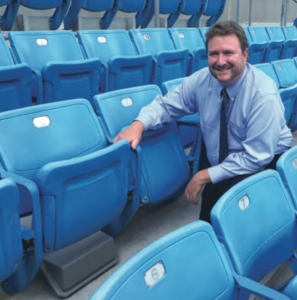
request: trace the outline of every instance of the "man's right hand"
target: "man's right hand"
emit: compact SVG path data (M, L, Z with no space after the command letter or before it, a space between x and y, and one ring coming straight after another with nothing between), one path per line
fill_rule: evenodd
M115 137L113 142L115 143L123 139L126 139L131 145L132 149L134 149L135 150L140 141L142 137L142 133L144 132L145 128L145 127L142 122L138 121L134 121L129 128L126 129L122 131Z

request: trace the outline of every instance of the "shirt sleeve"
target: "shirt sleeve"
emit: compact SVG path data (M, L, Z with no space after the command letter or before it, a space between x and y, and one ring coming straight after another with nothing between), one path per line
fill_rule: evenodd
M258 102L254 103L251 111L247 119L246 132L246 138L242 143L243 151L231 154L220 164L212 167L208 169L210 178L213 183L216 183L235 176L255 173L261 171L273 160L282 129L285 125L284 112L284 108L281 102L280 96L276 94L263 96Z
M162 127L164 123L169 123L173 122L177 120L185 115L193 114L197 112L197 108L195 96L195 85L198 79L199 75L197 73L185 79L181 85L171 90L163 97L159 95L152 101L153 102L140 110L139 116L135 120L141 121L145 125L145 130L152 129L154 130Z

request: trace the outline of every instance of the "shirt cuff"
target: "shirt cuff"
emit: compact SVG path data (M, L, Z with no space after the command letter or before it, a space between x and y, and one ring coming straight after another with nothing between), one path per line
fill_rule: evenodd
M210 178L212 183L215 184L228 178L224 172L224 171L220 164L217 165L209 168L208 169L209 176Z
M134 121L139 121L144 125L145 129L146 132L149 128L150 130L149 124L150 124L149 120L144 119L146 118L136 117L138 118L134 119Z

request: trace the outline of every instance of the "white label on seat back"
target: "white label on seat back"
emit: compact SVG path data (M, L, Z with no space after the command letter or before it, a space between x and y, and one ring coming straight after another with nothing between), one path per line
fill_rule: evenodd
M254 30L251 31L253 32L251 33L256 34L256 31Z
M43 38L41 39L36 39L37 44L40 46L47 46L48 44L48 43L47 39Z
M282 70L283 69L281 65L279 65L278 68L281 72Z
M145 34L144 37L145 40L150 40L150 38L151 38L149 34Z
M133 105L133 101L132 98L125 98L121 100L122 104L124 107L128 107Z
M144 277L145 282L148 288L150 288L153 286L166 275L165 270L162 262L161 261L159 262L148 270L149 271L145 272Z
M106 37L102 36L99 36L98 38L98 42L101 43L106 43L107 41Z
M40 128L49 126L50 124L51 126L51 122L48 116L41 116L43 117L38 117L33 119L33 123L36 128Z
M248 207L250 206L250 201L247 195L245 195L245 196L241 198L238 202L239 207L241 211L243 211Z
M273 33L273 31L274 30L270 29L270 33Z
M297 168L297 159L296 157L293 161L293 166L296 170Z
M184 33L179 33L179 37L182 38L186 37L185 36Z
M285 32L288 33L288 31L289 30L285 29Z

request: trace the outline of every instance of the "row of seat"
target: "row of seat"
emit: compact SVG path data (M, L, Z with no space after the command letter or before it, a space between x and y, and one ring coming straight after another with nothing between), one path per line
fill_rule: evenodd
M151 21L155 13L155 4L154 0L121 0L117 1L113 0L89 0L85 1L81 0L41 0L29 0L25 1L17 0L0 0L0 6L6 6L3 16L1 16L1 21L0 25L2 30L11 30L20 6L36 10L56 9L53 15L49 20L49 29L59 29L64 19L65 28L71 30L81 10L82 9L91 12L106 12L100 21L100 25L101 29L107 29L110 25L119 11L127 13L137 13L136 18L136 28L146 28ZM160 14L169 14L168 21L168 27L172 27L181 14L192 16L188 22L188 27L194 27L202 15L210 16L208 23L208 27L216 22L222 14L224 10L226 0L164 0L159 2Z
M160 239L141 251L122 266L107 280L91 298L91 300L120 300L132 298L135 294L142 299L219 299L231 300L240 299L249 299L250 294L265 299L286 300L296 300L297 290L297 283L296 228L297 188L296 184L297 172L297 146L282 155L277 164L277 171L267 170L252 176L236 185L223 195L213 208L211 214L212 226L202 221L195 222L177 230ZM283 262L287 262L291 269L294 276L277 287L270 288L258 283L263 276Z
M264 62L270 62L282 59L287 59L295 57L297 54L297 31L295 26L286 26L282 27L278 26L254 26L250 27L243 27L249 42L250 48L250 53L255 57L250 59L250 62L253 64ZM261 59L262 57L262 61L258 61Z
M0 113L0 167L1 179L9 179L17 184L18 190L11 181L6 181L8 187L4 189L0 210L8 212L0 216L5 233L0 235L0 282L5 281L3 288L8 293L14 290L22 291L26 288L36 273L42 261L42 248L44 253L44 264L51 265L43 271L59 296L69 295L69 288L71 293L91 279L98 266L92 258L83 264L84 272L74 272L79 278L71 279L73 272L66 268L79 260L68 247L73 247L81 241L89 238L101 229L110 236L115 236L125 227L137 210L140 204L150 205L166 201L173 201L182 194L188 182L198 169L200 156L201 135L199 130L190 155L185 155L178 133L177 124L166 125L162 129L145 133L141 142L136 151L132 151L128 142L123 140L113 145L113 138L125 127L130 125L141 109L152 101L161 91L158 86L150 85L96 95L92 106L87 100L73 100L33 106L26 108ZM20 227L19 217L32 214L34 220L31 229ZM67 260L64 276L54 270L53 265L63 266L63 259ZM90 247L83 246L78 252L79 258L89 257L83 252L90 253ZM22 257L22 239L29 245ZM62 260L59 255L66 247L68 249ZM14 193L15 201L4 201ZM21 284L14 280L14 276L19 277ZM22 280L24 272L28 272L26 278ZM90 265L92 266L90 274L87 273ZM106 257L101 253L101 261ZM12 236L11 232L19 233Z
M181 78L191 74L198 70L207 66L207 55L205 47L205 34L208 29L204 28L165 29L153 29L131 30L129 33L123 30L103 31L77 31L79 46L73 33L64 31L50 32L10 32L9 37L11 48L7 47L4 38L0 35L0 46L3 54L0 59L0 69L1 85L6 86L8 81L16 86L14 90L5 88L1 102L1 111L27 106L31 104L31 97L35 98L38 104L77 98L87 99L92 103L93 96L99 93L153 83L161 86L163 82L177 78ZM260 63L266 50L260 56L259 51L250 51L250 61ZM290 32L296 31L295 27L290 28ZM31 82L30 69L33 73L33 78ZM255 49L253 44L250 48Z

